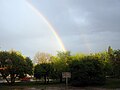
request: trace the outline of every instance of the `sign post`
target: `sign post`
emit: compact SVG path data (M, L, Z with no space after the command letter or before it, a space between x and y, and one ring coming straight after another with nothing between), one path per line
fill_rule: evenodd
M65 78L66 78L66 87L68 84L68 78L71 78L71 73L69 72L62 72L62 77Z

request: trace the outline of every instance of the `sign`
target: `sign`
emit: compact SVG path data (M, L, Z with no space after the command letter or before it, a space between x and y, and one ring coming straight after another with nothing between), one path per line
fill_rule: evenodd
M62 72L62 77L65 78L71 78L71 73L69 72Z
M69 72L62 72L62 77L66 79L66 87L68 84L68 78L71 78L71 73Z

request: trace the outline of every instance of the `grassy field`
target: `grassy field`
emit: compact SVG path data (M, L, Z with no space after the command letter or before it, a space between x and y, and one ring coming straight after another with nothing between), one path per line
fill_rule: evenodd
M120 79L108 79L106 82L106 84L100 87L108 88L120 88ZM119 90L120 90L120 89L119 89Z
M79 87L74 87L70 86L66 87L64 83L62 84L58 83L54 83L46 84L39 82L18 82L11 86L12 85L4 84L0 84L0 90L120 90L120 79L108 79L106 82L106 84L101 86L93 86Z

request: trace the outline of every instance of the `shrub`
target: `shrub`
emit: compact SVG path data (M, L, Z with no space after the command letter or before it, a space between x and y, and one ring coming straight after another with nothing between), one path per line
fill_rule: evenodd
M70 63L70 68L72 75L71 81L72 85L77 86L93 85L104 84L105 80L104 64L100 61L96 59L98 58L94 58L92 57L88 56L86 57L81 60L76 60L72 61L71 65Z

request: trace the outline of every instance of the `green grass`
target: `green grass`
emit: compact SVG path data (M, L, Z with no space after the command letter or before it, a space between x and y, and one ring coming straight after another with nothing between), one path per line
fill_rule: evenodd
M51 82L47 84L46 82L46 84L42 82L38 81L33 81L35 82L17 82L12 85L10 85L6 83L2 83L1 82L0 87L3 86L50 86L55 85L57 86L62 85L66 85L63 83L55 82Z
M106 88L110 88L112 89L116 88L120 88L120 79L107 79L106 82L106 84L100 87Z
M17 82L13 85L9 85L4 83L5 84L0 84L0 90L28 90L32 88L36 90L40 89L41 90L43 89L46 90L45 88L48 87L59 87L57 88L61 87L65 87L65 84L57 83L53 83L45 84L41 82L37 81L38 82Z
M27 87L25 86L30 87L45 87L54 86L52 87L57 86L55 87L65 86L65 85L63 82L62 84L58 82L56 82L52 83L52 82L48 84L45 84L41 82L37 81L38 82L34 81L36 82L18 82L13 85L11 86L15 87ZM99 86L90 86L93 87L104 88L113 89L120 88L120 79L107 79L106 82L106 84ZM6 88L11 87L10 85L6 84L0 84L0 88L2 89L2 88ZM4 90L5 89L3 89L3 90Z

